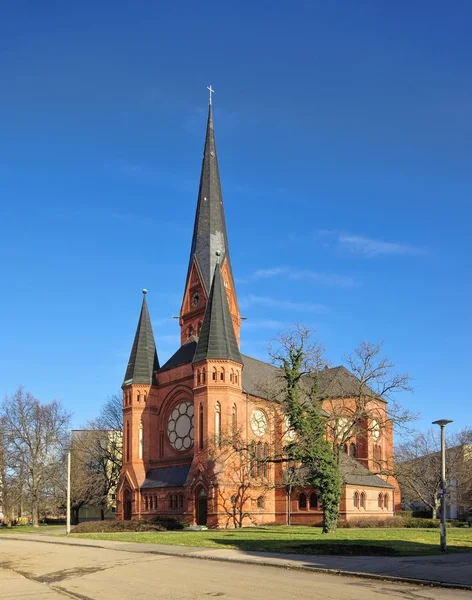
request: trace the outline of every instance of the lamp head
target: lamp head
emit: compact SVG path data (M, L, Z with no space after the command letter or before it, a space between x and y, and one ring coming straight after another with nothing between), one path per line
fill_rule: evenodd
M440 426L440 427L444 427L449 424L453 422L452 420L442 419L440 420L439 420L432 422L432 424L436 424Z

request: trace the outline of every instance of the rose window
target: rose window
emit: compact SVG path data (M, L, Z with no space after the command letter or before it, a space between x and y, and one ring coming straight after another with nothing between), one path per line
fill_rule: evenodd
M174 449L181 451L187 450L193 445L194 435L194 408L192 403L188 402L182 402L174 408L168 420L168 438L170 443Z

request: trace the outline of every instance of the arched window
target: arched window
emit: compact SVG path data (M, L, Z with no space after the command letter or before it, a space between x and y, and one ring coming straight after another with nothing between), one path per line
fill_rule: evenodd
M204 367L202 370L202 383L206 383L206 371Z
M349 450L349 454L350 456L355 458L357 455L357 449L355 444L353 443L351 443Z
M312 492L310 495L309 499L309 503L310 509L314 510L318 509L318 497L316 493Z
M145 494L144 499L144 510L147 511L148 509L148 498Z
M221 406L219 402L217 402L215 406L215 442L217 447L221 447Z
M223 367L220 372L220 381L225 381L225 371Z
M158 499L157 495L154 495L154 504L153 508L156 509L158 508Z
M360 508L366 509L366 496L365 492L362 492L360 496Z
M231 369L230 374L230 383L233 383L234 381L234 371L235 370Z
M146 391L143 395L143 400L146 404L147 399L147 395Z
M343 453L347 455L348 453L348 446L346 442L343 446Z
M213 367L212 375L212 379L215 383L217 380L217 371L216 367Z
M259 496L257 499L257 508L260 509L264 509L264 498L263 496Z
M198 321L197 332L197 333L199 337L200 335L202 324L201 320L199 323Z
M201 382L201 372L199 368L197 371L197 383L200 384Z
M259 442L257 443L256 456L257 460L256 467L256 477L260 477L262 473L262 444L263 443Z
M139 391L138 390L137 397L137 402L139 403L141 400L141 395Z
M189 338L194 335L194 330L193 325L190 325L188 329L188 338Z
M253 440L250 445L250 475L252 478L255 477L255 465L256 459L255 461L256 451L255 443Z
M386 492L384 496L384 508L387 509L389 508L389 496Z
M178 499L178 507L179 509L183 509L183 494L179 494Z
M203 406L204 405L200 404L199 411L199 448L203 450L204 421L203 410Z
M233 383L238 384L239 384L239 371L236 371L235 374L235 382Z
M232 411L232 433L235 434L237 433L237 408L236 404L233 404Z
M298 498L298 509L301 510L306 510L307 506L307 497L305 493L301 493Z
M356 491L353 496L353 505L355 508L359 508L359 493Z
M231 500L232 505L235 506L237 502L237 495L232 495Z
M381 510L383 507L383 494L379 493L378 496L378 506Z
M141 421L139 425L138 436L138 450L139 458L142 459L143 457L143 425Z
M268 477L268 462L269 450L268 443L264 443L263 452L263 461L264 459L263 466L263 477L266 478Z
M126 425L126 459L128 463L130 459L130 439L129 422L127 422Z

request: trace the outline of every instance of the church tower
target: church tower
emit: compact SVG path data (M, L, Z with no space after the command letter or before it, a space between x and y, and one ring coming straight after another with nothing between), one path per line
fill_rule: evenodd
M210 101L196 214L184 294L180 313L181 345L185 344L191 337L200 335L216 265L218 251L222 279L229 305L229 311L238 343L239 343L241 321L232 272L229 251L215 139L213 121L212 106Z
M156 372L159 368L159 364L149 312L146 297L147 290L144 289L142 305L134 340L122 387L123 397L123 466L128 467L127 471L136 482L143 479L145 474L145 463L148 447L147 441L149 437L146 430L148 423L146 416L151 397L156 392ZM131 518L131 501L129 506L124 506L123 510L125 514L124 518ZM126 515L127 510L130 514Z

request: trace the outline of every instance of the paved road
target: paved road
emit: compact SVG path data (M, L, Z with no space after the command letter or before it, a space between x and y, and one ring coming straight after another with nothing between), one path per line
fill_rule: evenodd
M55 544L9 539L5 535L0 540L0 596L2 600L15 599L57 600L71 597L80 600L162 599L171 600L203 599L217 597L227 600L288 600L316 600L385 600L389 598L400 598L408 600L463 600L472 598L471 592L369 580L261 566L226 563L85 546Z

